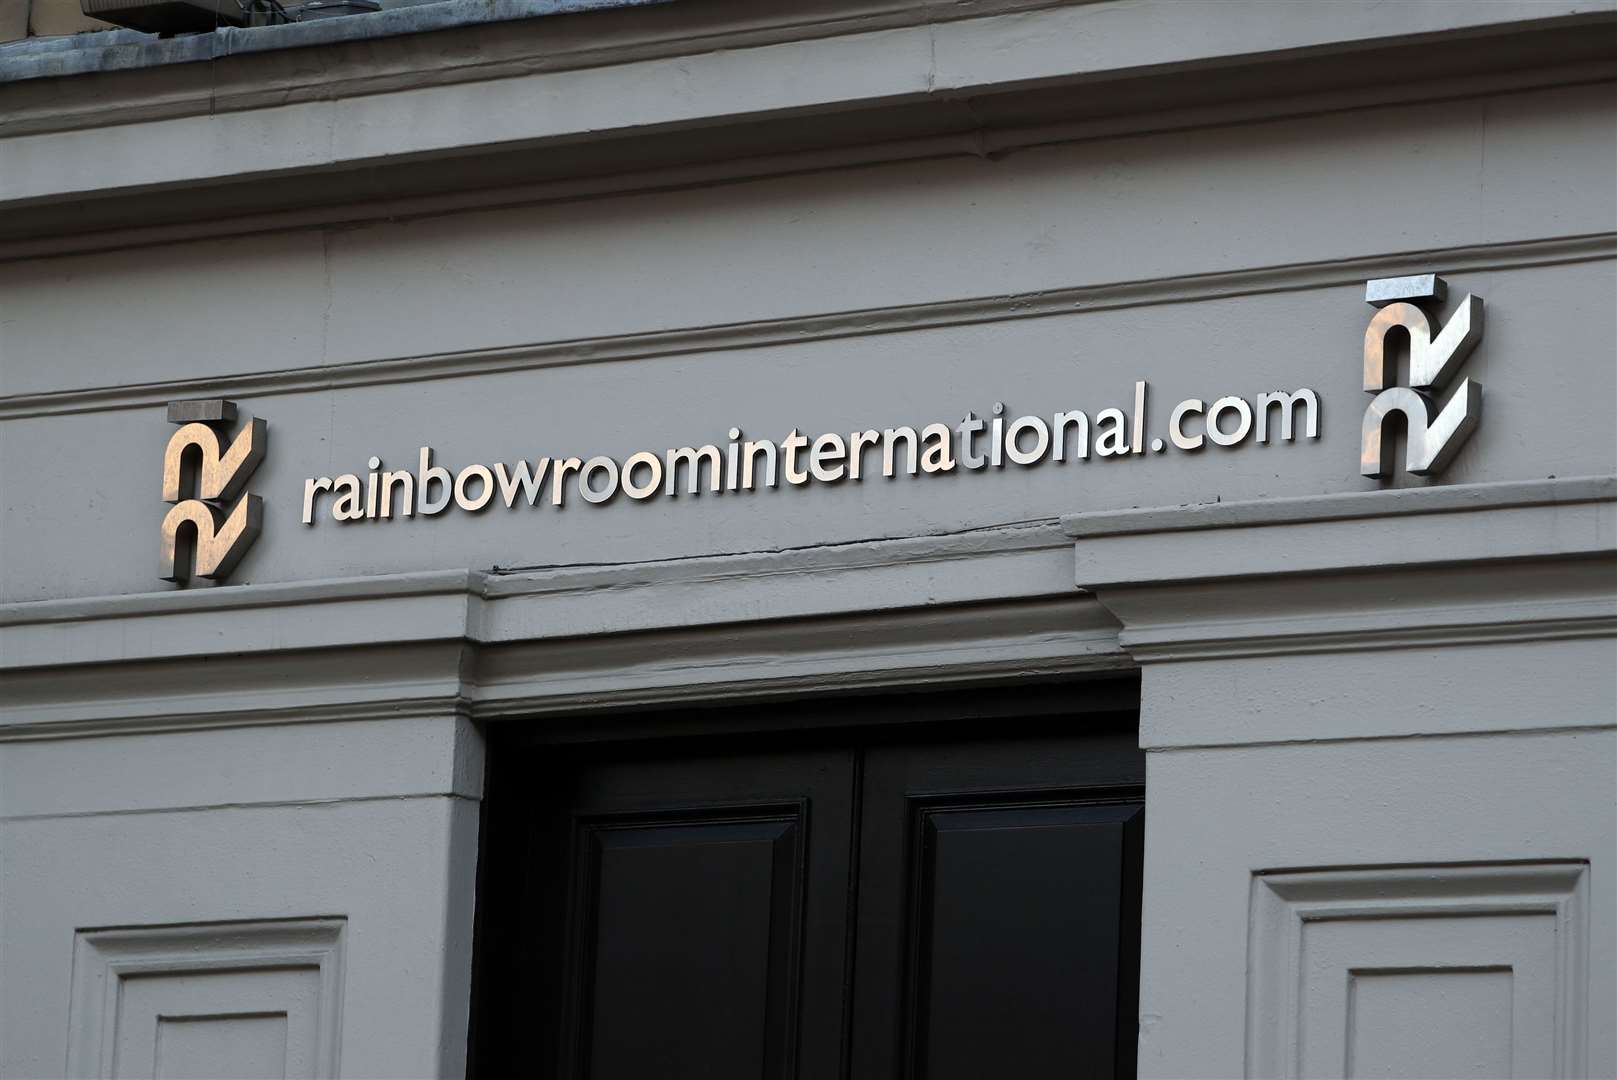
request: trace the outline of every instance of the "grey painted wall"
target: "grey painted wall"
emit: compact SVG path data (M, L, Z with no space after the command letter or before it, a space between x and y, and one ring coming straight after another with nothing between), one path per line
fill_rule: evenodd
M1487 419L1444 482L1611 473L1617 452L1602 431L1617 387L1617 330L1609 310L1617 272L1604 239L1545 251L1539 241L1612 233L1617 223L1609 182L1614 143L1608 89L1600 86L1034 150L994 161L928 162L548 208L503 210L341 232L308 232L13 264L0 269L9 303L3 349L8 418L0 432L8 532L3 595L13 601L153 590L155 553L105 533L107 520L154 530L166 509L148 484L169 434L160 403L203 393L210 379L261 373L238 394L244 409L269 420L273 450L253 485L266 499L266 528L237 579L266 582L421 569L629 561L920 534L1098 509L1375 488L1357 475L1363 278L1407 268L1440 270L1490 303L1487 333L1464 373L1485 384ZM363 469L368 455L408 468L423 444L452 466L546 455L616 455L719 440L733 423L753 437L949 421L1004 400L1013 413L1129 405L1135 378L1149 378L1154 433L1178 399L1314 387L1323 397L1322 440L1159 457L695 500L444 516L428 521L301 528L302 479ZM365 385L364 362L449 355L479 348L515 351L448 363L449 380ZM692 329L671 356L633 336ZM996 295L1094 289L1051 301L994 303ZM810 327L776 321L875 310ZM967 312L915 306L983 297ZM866 321L901 333L861 335Z
M465 80L457 54L398 56L380 45L329 62L363 84L378 143L252 98L298 59L262 57L214 71L230 114L185 117L182 75L133 72L118 129L85 119L79 84L12 95L23 132L0 128L0 195L13 208L98 183L96 215L221 197L209 177L235 177L240 216L160 226L131 219L59 239L78 255L6 247L0 282L0 1076L136 1075L123 1039L214 986L197 960L239 968L237 1013L288 1010L286 1052L311 1076L456 1076L464 1065L483 726L632 705L1141 669L1141 742L1150 752L1140 1075L1617 1075L1617 886L1617 710L1613 404L1617 402L1617 104L1611 68L1569 56L1566 33L1608 31L1613 4L1409 5L1398 34L1372 4L1227 5L1205 34L1177 36L1151 3L967 13L928 4L847 4L814 33L746 25L720 54L679 39L729 15L662 8L652 44L612 43L594 67ZM546 455L614 455L719 440L731 424L758 438L954 420L1003 400L1012 414L1128 407L1136 378L1149 379L1152 436L1178 399L1313 388L1324 404L1320 440L782 490L352 524L298 523L304 477L412 465L421 444L449 467ZM1369 481L1358 474L1364 279L1423 270L1487 301L1487 332L1462 372L1486 387L1482 426L1440 478ZM269 421L269 455L248 486L266 501L265 529L227 588L169 589L156 574L165 401L214 395ZM658 95L714 159L695 175L618 145L620 174L567 177L571 190L468 192L451 171L502 138L623 134ZM322 205L360 149L425 149L459 108L467 118L430 211ZM138 154L145 135L174 187L140 196L72 170L81 146ZM190 1064L262 1052L261 1030L226 1017ZM553 115L481 108L543 77ZM151 992L118 999L119 971L145 973ZM1234 105L1190 100L1245 79ZM419 65L423 86L388 84L399 63ZM283 179L247 173L297 160Z

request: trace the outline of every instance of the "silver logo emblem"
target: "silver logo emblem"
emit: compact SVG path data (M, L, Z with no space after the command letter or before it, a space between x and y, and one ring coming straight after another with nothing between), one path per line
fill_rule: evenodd
M1433 310L1443 300L1447 287L1442 279L1431 274L1368 281L1365 300L1379 309L1365 332L1363 356L1364 391L1376 394L1367 409L1362 426L1361 473L1367 477L1388 477L1394 470L1393 429L1385 422L1392 413L1402 413L1407 427L1405 469L1418 476L1434 475L1446 467L1476 428L1481 415L1482 385L1469 378L1462 379L1440 411L1432 395L1447 383L1484 334L1483 300L1469 293L1434 338L1428 313L1421 305ZM1388 386L1387 337L1398 327L1407 332L1409 345L1409 386Z

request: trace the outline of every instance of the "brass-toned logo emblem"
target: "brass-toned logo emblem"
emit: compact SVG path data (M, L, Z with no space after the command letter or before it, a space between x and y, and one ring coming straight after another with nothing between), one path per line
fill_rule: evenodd
M1363 390L1376 395L1367 408L1362 427L1361 474L1367 477L1390 477L1394 467L1393 429L1385 422L1391 413L1402 413L1407 426L1405 467L1411 474L1431 476L1444 469L1474 431L1480 419L1483 387L1471 378L1462 379L1439 412L1431 395L1446 383L1482 337L1484 305L1480 297L1468 294L1434 338L1428 313L1419 305L1434 309L1445 297L1446 285L1441 277L1432 274L1367 281L1366 301L1379 309L1366 330L1363 351ZM1387 386L1391 376L1387 346L1388 336L1399 328L1408 334L1409 386Z
M160 544L160 577L182 583L195 575L221 581L228 576L259 534L263 518L262 498L242 490L266 453L267 427L264 419L251 418L227 446L223 443L227 430L236 422L237 408L233 401L215 399L169 403L168 421L181 425L166 445L163 469L163 499L174 504L163 519Z

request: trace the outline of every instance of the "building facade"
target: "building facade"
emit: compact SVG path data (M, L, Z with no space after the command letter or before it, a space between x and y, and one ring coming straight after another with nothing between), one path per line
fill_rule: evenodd
M1607 0L1320 4L883 0L451 3L165 39L119 30L0 46L0 1076L676 1076L1617 1076L1617 5Z

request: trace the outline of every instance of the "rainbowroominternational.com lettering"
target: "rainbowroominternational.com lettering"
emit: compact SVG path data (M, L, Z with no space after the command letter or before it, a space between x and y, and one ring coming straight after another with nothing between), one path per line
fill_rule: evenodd
M1312 389L1260 393L1250 402L1240 396L1181 400L1170 412L1167 439L1146 437L1146 382L1136 382L1133 409L1105 408L1091 417L1082 409L1008 417L1003 403L996 403L985 417L970 411L958 422L807 435L794 428L779 440L746 438L740 428L728 428L726 442L631 453L626 457L542 457L492 465L470 464L455 471L435 461L432 446L419 446L413 469L386 469L380 456L369 457L366 472L305 479L302 504L302 523L312 525L324 514L339 523L436 515L452 508L478 513L495 505L564 508L571 494L587 505L602 505L621 495L631 500L751 492L764 488L862 481L872 476L888 478L1077 462L1166 451L1197 452L1210 444L1228 449L1250 441L1262 444L1319 438L1320 400Z

